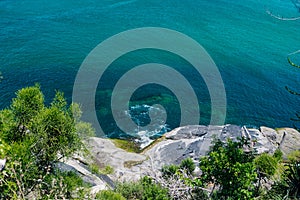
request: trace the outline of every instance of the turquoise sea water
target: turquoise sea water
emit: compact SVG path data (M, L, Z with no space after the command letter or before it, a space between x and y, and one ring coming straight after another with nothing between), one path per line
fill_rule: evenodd
M76 74L83 60L94 47L107 38L125 30L142 27L162 27L172 29L183 33L193 38L205 48L214 60L219 68L225 85L227 97L227 108L226 123L257 126L264 125L272 127L292 126L291 118L299 107L299 98L288 93L284 88L287 85L294 89L300 89L299 84L300 71L288 64L286 58L289 53L300 49L300 21L280 21L268 15L265 10L270 10L275 14L283 15L288 17L300 15L289 0L284 0L173 0L130 0L126 1L108 0L79 0L75 1L67 0L53 1L39 0L0 0L0 69L5 79L0 84L0 107L4 108L9 105L15 91L23 87L39 82L48 102L54 95L54 90L60 90L64 92L69 101L71 101L72 89ZM128 67L149 62L161 62L172 66L186 76L194 87L200 100L201 118L199 123L208 124L210 116L210 99L206 88L201 78L193 76L193 72L186 63L175 56L152 50L146 50L120 59L115 62L102 81L106 87L98 88L96 99L100 102L109 102L110 87ZM167 122L170 129L178 126L179 114L178 103L167 90L159 87L149 89L149 85L138 90L132 104L141 104L162 103L171 109ZM113 121L109 116L110 112L109 103L99 103L97 107L99 120L108 134L117 130ZM143 121L147 125L147 118Z

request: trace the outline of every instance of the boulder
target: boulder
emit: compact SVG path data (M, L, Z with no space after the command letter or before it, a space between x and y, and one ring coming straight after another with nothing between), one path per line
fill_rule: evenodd
M291 152L296 150L300 150L300 133L296 130L292 128L281 128L277 130L278 136L280 138L279 147L280 149L283 153L284 158L288 158L287 157Z
M164 165L179 164L184 159L188 157L192 158L198 167L199 158L206 155L210 149L213 140L217 138L225 142L229 137L236 142L238 138L245 137L249 139L251 147L255 149L258 154L264 153L273 153L277 148L281 149L285 157L292 151L300 149L300 134L297 130L290 128L284 128L275 130L267 127L260 127L260 129L248 128L234 125L212 126L190 125L177 128L167 133L158 141L141 153L130 153L115 146L111 140L102 138L92 137L87 141L95 163L102 168L108 165L114 169L113 173L106 176L101 176L95 177L91 174L83 169L78 162L72 161L65 162L65 164L74 168L82 174L93 179L94 183L94 190L97 191L108 186L112 187L113 183L119 181L135 181L146 175L152 175L159 174L161 169Z
M99 167L103 168L108 165L114 169L114 174L107 175L114 181L119 181L128 180L126 181L136 180L145 175L143 170L135 166L147 160L147 156L142 154L132 153L126 151L115 146L111 140L101 138L91 137L88 142L89 147L95 162Z
M274 145L278 145L279 144L278 141L278 136L279 136L277 132L275 132L277 131L273 129L268 127L262 126L260 127L260 131L263 135L265 137Z

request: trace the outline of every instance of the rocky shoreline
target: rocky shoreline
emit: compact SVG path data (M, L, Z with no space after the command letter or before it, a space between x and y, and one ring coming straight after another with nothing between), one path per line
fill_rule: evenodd
M258 154L265 153L273 153L278 147L283 153L285 159L290 152L300 149L300 133L296 130L292 128L284 128L274 129L266 127L260 127L259 129L242 127L234 125L213 126L192 125L177 128L167 133L158 141L141 153L131 153L117 147L114 144L111 140L95 137L89 138L87 142L94 161L100 167L111 166L114 172L106 176L96 176L88 171L84 166L87 161L82 157L72 158L62 163L63 166L79 172L86 180L92 184L95 191L113 187L113 183L121 181L132 181L137 180L141 177L148 175L159 174L162 166L172 164L179 164L184 159L188 157L192 158L196 164L199 160L199 157L206 155L213 139L215 137L225 141L229 138L235 140L242 137L247 137ZM196 174L199 170L196 167Z

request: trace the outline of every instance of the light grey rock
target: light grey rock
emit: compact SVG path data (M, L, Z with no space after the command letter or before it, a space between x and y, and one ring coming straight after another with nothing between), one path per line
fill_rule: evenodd
M103 180L94 174L93 174L86 168L81 165L80 164L78 161L71 158L68 159L63 161L56 164L56 167L62 171L72 171L76 173L80 176L82 177L83 181L84 181L91 184L93 186L98 186L99 189L99 187L108 189L109 187Z
M272 144L267 137L266 137L257 129L248 129L249 132L251 136L251 140L253 143L253 147L256 151L258 154L265 153L274 153L274 151L278 148L277 145Z
M280 146L279 147L283 153L285 159L291 152L292 152L296 150L300 150L300 133L296 130L292 128L281 128L277 130L278 136L279 136L281 140L279 143Z
M134 153L129 153L115 146L110 140L94 137L89 139L88 144L96 162L100 167L104 167L108 164L114 168L114 173L108 177L114 181L133 181L147 175L159 174L161 168L165 165L178 164L184 159L188 157L192 158L197 166L199 161L199 157L207 155L212 145L212 141L216 138L226 141L230 138L235 141L239 138L244 137L249 139L253 148L260 154L265 152L268 153L273 153L279 146L285 155L292 151L300 148L300 133L294 129L288 128L280 129L276 131L267 127L260 127L260 129L249 128L234 125L212 126L188 125L190 126L180 127L175 129L165 134L162 140L140 154ZM132 163L132 167L124 166L127 162Z
M147 156L145 155L134 153L130 153L126 151L115 146L111 140L101 138L91 137L88 142L89 147L94 159L98 166L103 168L109 165L114 169L114 174L107 175L114 181L123 181L125 180L130 181L137 180L141 177L145 175L146 171L134 166L132 167L125 167L131 163L136 163L136 165L143 162L143 161L147 160Z
M260 127L260 131L272 144L277 145L278 145L277 140L278 133L276 132L277 131L271 128L262 126Z
M170 132L165 134L165 137L168 139L175 140L184 139L188 139L197 138L202 136L208 133L208 128L209 127L200 125L196 125L192 127L194 128L190 128L190 126L180 127Z

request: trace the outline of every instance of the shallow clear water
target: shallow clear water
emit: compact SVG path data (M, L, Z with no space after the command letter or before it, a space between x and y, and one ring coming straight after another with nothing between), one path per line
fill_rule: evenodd
M290 94L283 88L287 85L300 90L299 83L300 71L288 64L286 58L288 54L300 48L300 21L280 21L269 16L266 12L269 8L273 13L288 16L300 15L289 1L277 0L185 0L167 0L163 1L155 0L130 0L126 1L106 0L81 0L75 1L67 0L53 1L39 0L0 0L0 66L4 79L0 84L1 109L8 106L15 91L23 87L39 82L48 102L54 95L55 89L65 92L67 99L71 101L72 89L76 74L83 60L94 47L107 38L122 31L134 28L149 26L169 28L184 33L198 41L209 53L218 66L225 84L228 105L226 123L243 124L257 126L264 125L272 127L292 126L290 119L299 108L299 98ZM193 72L185 62L171 55L166 55L157 51L144 51L121 58L114 63L103 79L106 87L98 87L96 99L109 102L111 87L126 69L138 64L156 61L170 65L185 75L194 87L200 100L201 117L200 124L208 124L210 117L210 99L205 85L199 77L194 77ZM171 110L167 122L170 129L178 126L179 115L178 102L168 91L162 88L150 89L145 87L136 92L133 104L149 104L162 102ZM98 117L107 134L119 132L110 116L109 103L97 105Z

